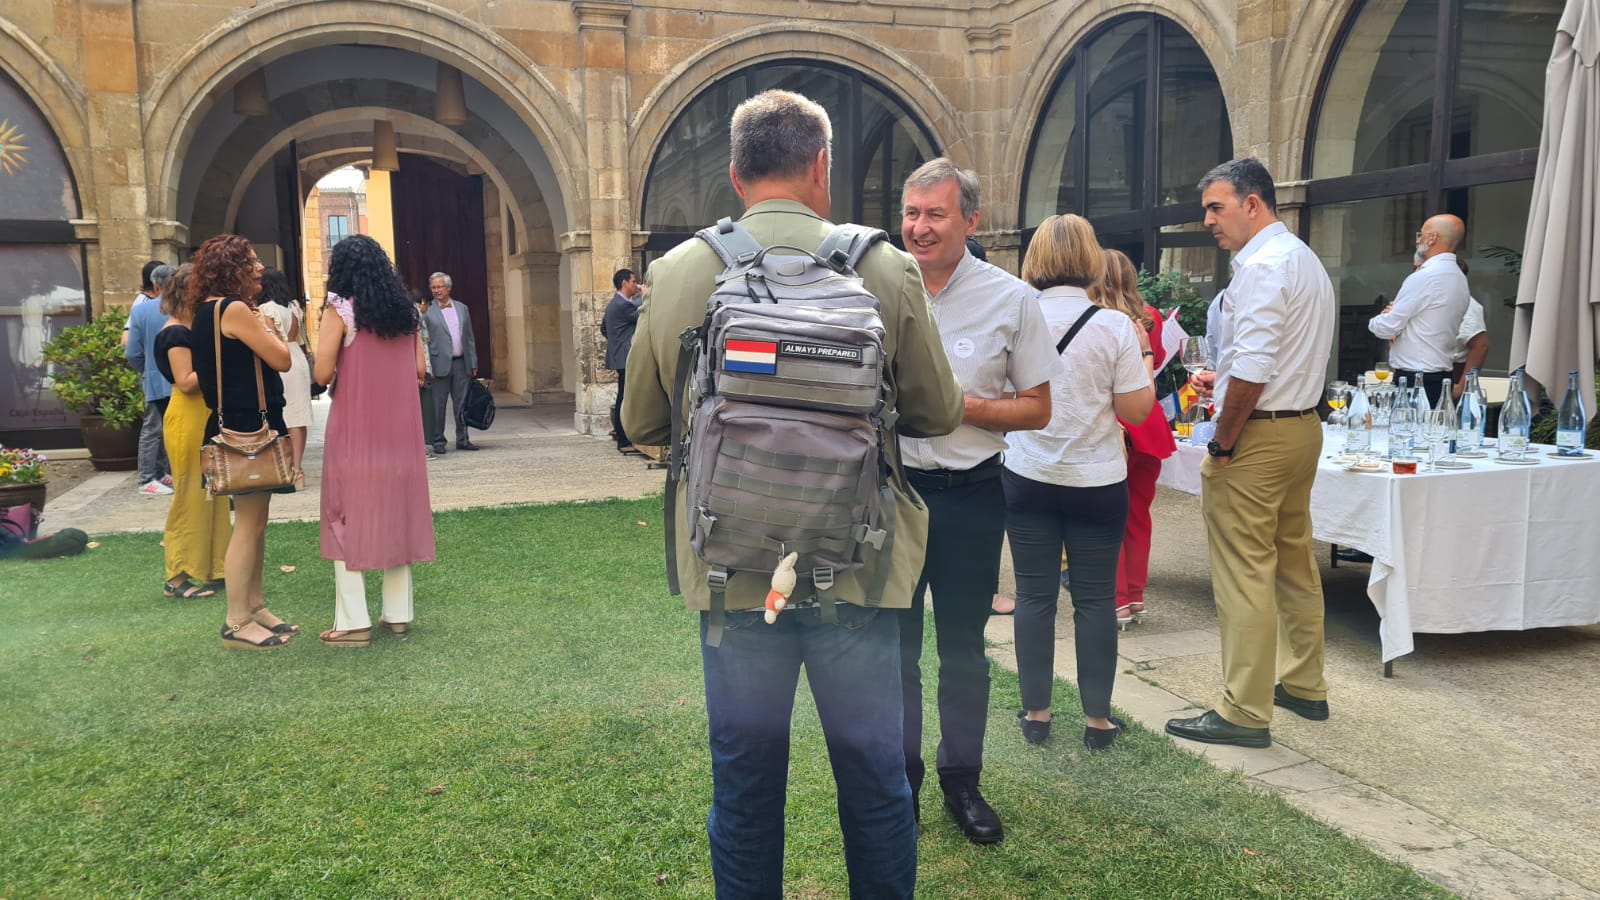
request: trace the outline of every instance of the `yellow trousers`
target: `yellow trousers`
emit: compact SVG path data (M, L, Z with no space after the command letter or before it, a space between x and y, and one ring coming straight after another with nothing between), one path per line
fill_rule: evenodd
M163 420L164 440L173 478L173 493L163 534L167 581L183 575L203 581L217 581L224 579L224 557L232 533L227 498L208 499L202 482L200 452L209 411L200 395L174 391Z
M1312 538L1310 495L1323 442L1320 424L1314 414L1307 417L1247 420L1227 467L1208 457L1202 464L1202 511L1206 523L1214 593L1218 614L1225 688L1216 712L1232 724L1266 728L1272 719L1274 682L1280 680L1291 695L1308 700L1326 700L1327 687L1324 675L1324 603Z

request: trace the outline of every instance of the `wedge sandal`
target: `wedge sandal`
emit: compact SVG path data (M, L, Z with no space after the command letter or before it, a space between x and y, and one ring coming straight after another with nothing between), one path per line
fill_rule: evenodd
M349 647L367 647L370 642L372 628L366 628L345 630L341 629L331 629L320 633L320 641L328 646Z

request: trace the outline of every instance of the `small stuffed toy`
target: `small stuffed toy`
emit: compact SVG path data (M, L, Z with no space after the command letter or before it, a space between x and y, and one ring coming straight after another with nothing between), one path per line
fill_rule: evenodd
M765 599L766 611L764 615L767 624L775 623L779 613L786 607L788 598L795 588L798 579L794 570L798 554L793 551L782 558L771 579L771 587Z

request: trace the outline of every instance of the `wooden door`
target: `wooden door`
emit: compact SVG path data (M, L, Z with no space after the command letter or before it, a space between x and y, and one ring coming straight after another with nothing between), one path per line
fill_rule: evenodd
M395 237L396 267L406 287L427 291L430 273L447 272L453 281L452 298L466 305L471 317L480 377L490 377L495 371L490 334L490 317L481 176L466 176L418 155L402 154L400 171L391 174Z

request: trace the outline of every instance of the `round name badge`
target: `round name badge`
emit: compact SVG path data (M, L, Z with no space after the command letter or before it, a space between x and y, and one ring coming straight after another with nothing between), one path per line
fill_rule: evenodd
M976 348L974 341L968 338L960 338L953 343L952 350L953 354L959 358L966 359L971 357L974 353Z

